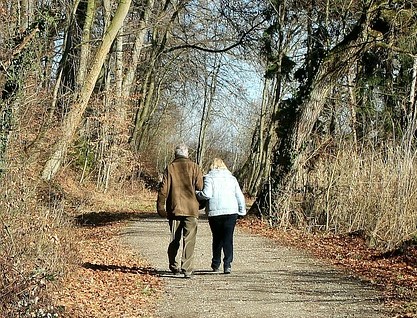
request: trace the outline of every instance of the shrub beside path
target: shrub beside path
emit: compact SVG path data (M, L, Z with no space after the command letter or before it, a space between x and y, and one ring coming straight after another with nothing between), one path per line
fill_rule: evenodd
M369 285L313 258L295 249L280 246L269 239L260 236L248 234L237 226L235 236L235 257L232 267L232 274L214 273L210 270L211 254L211 235L207 220L202 218L199 223L195 256L195 273L193 279L185 279L181 276L174 276L169 272L166 251L169 238L168 222L155 215L146 217L130 222L123 232L123 237L129 245L155 268L164 281L165 290L158 304L155 317L187 318L212 317L231 318L238 317L242 318L261 317L299 318L354 317L378 318L389 317L384 308L381 295Z

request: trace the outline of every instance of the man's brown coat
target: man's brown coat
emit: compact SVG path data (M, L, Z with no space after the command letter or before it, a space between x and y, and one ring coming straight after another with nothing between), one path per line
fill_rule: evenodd
M203 176L200 167L189 159L184 157L178 157L165 169L161 185L158 192L157 205L158 214L163 217L171 218L175 216L189 216L198 217L199 204L197 200L195 191L203 189Z

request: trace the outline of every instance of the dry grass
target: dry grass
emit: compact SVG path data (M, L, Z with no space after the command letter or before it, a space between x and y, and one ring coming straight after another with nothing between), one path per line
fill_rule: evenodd
M64 216L64 212L61 206L51 206L40 204L42 199L36 196L36 189L30 179L21 171L13 173L10 172L1 179L1 189L0 204L4 208L1 214L0 244L0 265L2 274L0 280L0 313L5 317L22 317L31 316L42 317L44 312L54 313L54 308L48 306L49 300L48 294L51 283L66 272L66 259L73 256L71 239L68 233L69 222Z
M302 185L310 190L297 202L292 196L293 207L305 215L309 227L328 230L338 233L355 232L364 234L371 245L380 247L386 250L397 248L404 242L414 238L417 226L416 212L417 208L417 176L415 155L406 157L400 148L386 147L377 150L365 147L359 150L345 145L332 154L327 153L316 165L315 169L309 175L299 179L308 180Z
M63 279L68 279L68 274L74 270L74 264L82 263L82 251L76 243L83 239L76 225L82 215L94 212L127 212L154 209L154 198L142 183L126 181L127 177L131 177L132 169L138 167L138 161L121 162L127 166L118 165L105 194L85 176L85 183L80 184L81 172L74 165L75 160L69 151L66 164L55 181L51 183L45 183L39 178L51 144L59 136L52 126L44 134L40 133L45 123L49 95L37 93L45 98L43 104L36 100L27 100L24 107L14 114L14 125L7 148L7 170L0 174L0 203L2 207L0 218L0 318L49 317L59 313L61 309L53 304L52 296L62 287ZM124 183L116 184L115 180L123 179Z

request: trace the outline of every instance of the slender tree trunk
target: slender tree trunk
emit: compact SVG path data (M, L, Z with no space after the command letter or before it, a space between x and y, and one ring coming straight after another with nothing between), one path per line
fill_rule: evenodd
M282 1L279 5L274 7L279 19L277 24L279 41L275 59L276 67L276 71L273 81L265 79L260 118L256 141L253 140L252 146L255 146L245 164L245 170L241 176L245 179L248 179L246 191L251 195L258 193L263 182L269 184L270 175L271 153L277 139L276 128L277 123L273 119L276 115L282 99L282 83L283 79L282 72L282 61L284 57L285 45L285 34L284 34L286 10L286 1ZM270 109L268 114L266 109Z
M90 53L90 46L89 41L90 43L91 30L93 22L95 10L95 0L88 0L84 25L82 35L81 44L80 59L78 71L76 80L77 88L82 87L87 69L89 53Z
M91 64L91 67L85 79L84 84L76 101L64 120L62 127L62 133L61 137L54 145L50 156L44 167L42 174L42 178L46 180L51 180L59 170L68 147L72 141L75 133L81 121L91 95L105 59L116 36L123 24L125 18L130 8L131 0L120 0L117 10L111 23L104 36L102 43L98 49Z
M414 58L412 78L408 105L409 105L408 111L406 115L408 120L407 121L407 128L403 138L403 142L406 154L410 156L415 133L417 126L417 105L416 100L417 78L417 55Z
M197 156L196 160L197 164L202 165L203 163L206 145L206 136L207 128L209 123L209 119L217 86L217 80L218 74L220 70L220 65L215 62L217 65L214 66L214 70L208 74L204 88L204 96L202 114L200 124L200 128L199 132L197 152Z
M107 178L110 176L111 164L111 152L113 145L112 136L115 132L114 122L108 118L114 110L115 100L114 91L111 87L112 83L112 74L111 70L113 65L111 63L113 59L110 58L106 70L104 78L104 83L103 114L104 118L98 122L99 128L99 134L98 151L96 154L97 161L99 166L97 177L96 187L105 192L108 182ZM117 84L117 77L116 82Z
M251 177L248 190L252 195L258 192L262 183L267 181L269 177L270 167L270 159L273 146L276 141L276 135L274 130L275 126L275 123L272 118L276 112L276 108L281 99L281 94L277 92L281 90L281 85L279 84L281 76L277 76L280 78L273 81L273 97L270 96L270 89L266 81L265 84L266 85L263 99L263 104L264 104L260 120L259 131L259 140L256 151L257 155L252 164L251 170L252 170ZM265 112L267 108L272 110L269 115ZM277 69L280 69L279 65Z
M123 85L123 72L124 68L123 57L123 38L122 36L118 36L116 40L116 68L115 72L116 92L116 102L118 105L118 109L122 110L124 102L122 99L123 91L122 93ZM119 34L123 33L123 27L122 27L119 33Z
M135 123L134 130L133 130L131 143L134 149L138 152L141 147L143 139L143 130L145 121L148 119L148 115L150 111L151 106L154 95L155 85L155 77L153 71L155 67L151 65L148 70L141 90L141 98L138 109L136 113Z
M151 127L155 134L159 129L159 125L157 124L151 123L148 119L144 124L141 135L140 140L141 138L141 145L144 144L148 144L148 143L151 138L152 133L151 132ZM152 107L148 116L150 118L152 117L156 109L156 106L159 105L160 100L161 96L161 92L163 81L163 77L159 79L157 86L157 88L153 91L155 91L153 101L153 107Z
M21 19L20 24L22 29L25 30L29 28L32 19L33 11L33 6L32 1L26 0L21 0L21 14L20 12Z
M250 195L255 195L258 189L260 182L259 177L262 172L267 170L262 167L263 150L265 143L265 132L266 118L267 116L266 111L268 103L268 99L269 84L270 80L266 79L265 78L264 82L261 106L259 119L259 123L256 128L256 130L252 138L251 151L249 158L246 162L244 168L246 171L243 172L243 174L239 173L239 179L246 179L246 187L245 191Z
M357 75L355 71L356 69L356 63L353 63L353 64L349 69L347 77L348 79L348 88L350 99L350 104L349 102L350 110L350 126L352 130L353 140L355 145L357 144L356 123L356 115L357 101L355 87L356 89L356 80L355 80Z
M134 45L132 52L132 60L130 64L129 62L129 67L123 80L122 91L123 100L127 101L132 89L133 83L135 79L135 76L144 44L147 28L151 14L154 8L154 0L148 0L147 5L144 10L143 17L139 25Z
M169 30L177 18L179 13L184 7L186 1L179 1L175 7L174 5L174 11L170 13L171 5L171 0L166 0L163 5L163 8L159 15L162 20L170 19L163 26L162 30L155 26L151 41L155 43L155 45L152 49L149 60L145 78L140 93L141 95L138 109L135 115L134 122L134 126L130 141L131 147L137 151L142 148L144 139L144 133L147 129L146 124L150 119L150 115L152 114L155 107L155 97L156 75L160 68L159 62L160 60L161 54L165 48ZM153 0L149 2L149 14L154 5Z

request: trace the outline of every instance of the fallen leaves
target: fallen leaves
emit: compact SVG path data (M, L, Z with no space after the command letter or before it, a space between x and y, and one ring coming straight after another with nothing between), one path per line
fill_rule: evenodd
M77 247L80 260L73 260L70 272L64 280L60 283L54 296L57 306L61 307L64 317L79 318L125 317L123 318L151 317L157 300L162 289L162 282L155 274L154 270L150 267L127 247L122 244L119 235L123 222L106 224L106 226L74 228L74 239L78 240Z

